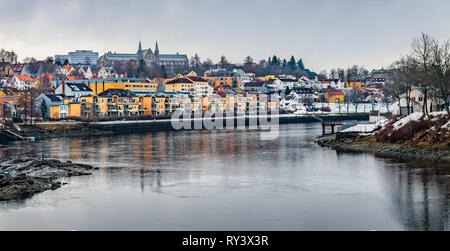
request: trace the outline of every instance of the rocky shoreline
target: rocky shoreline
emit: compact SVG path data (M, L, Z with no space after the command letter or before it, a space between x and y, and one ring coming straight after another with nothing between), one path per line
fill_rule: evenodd
M57 160L47 159L19 158L8 158L6 159L0 159L0 201L5 201L25 199L42 192L49 190L55 190L59 188L63 185L58 179L64 177L91 175L91 170L98 169L88 165L71 163L70 161L62 162Z
M319 137L316 141L320 146L330 148L339 152L366 153L372 153L378 156L385 157L389 157L406 160L421 160L437 162L443 162L450 163L450 149L428 149L412 145L407 142L387 143L377 142L373 136L363 136L353 133L349 134L338 134Z

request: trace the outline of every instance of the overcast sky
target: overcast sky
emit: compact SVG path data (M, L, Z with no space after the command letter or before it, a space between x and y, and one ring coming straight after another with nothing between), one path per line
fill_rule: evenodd
M389 65L395 59L409 51L411 39L425 32L441 40L450 39L450 0L431 0L427 1L411 0L324 0L320 1L282 0L167 0L163 1L141 0L0 0L0 48L17 51L20 60L30 56L41 59L79 49L92 49L102 54L108 51L113 51L125 53L136 52L140 38L144 48L153 48L157 39L161 53L186 53L189 57L196 53L204 60L209 58L216 62L223 55L227 56L232 63L241 63L245 56L250 55L256 60L265 59L274 54L283 58L293 55L297 58L302 57L307 67L315 71L339 67L346 67L355 64L371 69Z

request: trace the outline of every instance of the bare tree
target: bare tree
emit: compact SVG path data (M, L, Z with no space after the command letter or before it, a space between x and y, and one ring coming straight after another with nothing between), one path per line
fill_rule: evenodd
M38 91L40 93L47 93L51 92L53 86L52 85L50 78L48 74L44 74L39 78L39 82Z
M35 63L38 61L33 57L26 57L23 61L23 63L29 64L30 63Z
M244 60L244 66L250 66L254 65L254 61L252 57L251 56L247 56Z
M229 63L226 57L225 56L221 56L221 58L219 62L219 64L221 67L225 67L228 66Z
M0 52L0 62L3 63L9 63L13 64L17 63L17 58L18 58L17 54L13 51L7 51L3 49L1 49Z
M418 69L419 73L420 85L419 85L424 96L423 103L423 113L428 115L428 96L431 86L431 80L430 71L432 63L433 48L437 42L432 37L424 33L420 37L413 39L412 44L412 55L419 63L419 67Z
M447 41L442 44L436 43L432 48L432 64L431 71L433 75L432 88L433 86L438 97L445 101L445 107L446 111L450 114L449 106L448 102L450 90L450 41Z
M21 112L22 118L25 122L29 121L31 125L32 124L37 114L36 107L35 107L37 96L38 98L39 93L35 88L31 88L26 91L22 92L18 102L19 111Z
M358 89L355 88L351 90L349 97L349 102L353 104L355 108L355 111L357 114L358 110L358 106L361 100L362 95L359 89Z

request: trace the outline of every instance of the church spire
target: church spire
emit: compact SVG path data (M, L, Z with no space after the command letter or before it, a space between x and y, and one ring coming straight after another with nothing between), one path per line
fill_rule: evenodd
M155 55L158 59L159 55L159 50L158 43L156 40L155 53Z
M138 58L140 61L143 57L143 54L141 40L139 42L138 50L137 55L138 53Z

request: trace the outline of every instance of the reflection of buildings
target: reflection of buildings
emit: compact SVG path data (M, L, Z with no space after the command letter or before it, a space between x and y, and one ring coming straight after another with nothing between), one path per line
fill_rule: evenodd
M388 192L391 196L393 203L396 208L395 213L406 230L448 230L450 221L448 212L449 208L448 199L449 188L444 177L450 175L450 170L446 167L429 166L417 164L409 164L404 167L395 167L387 165L385 169L387 173L385 177L389 182L390 189Z

